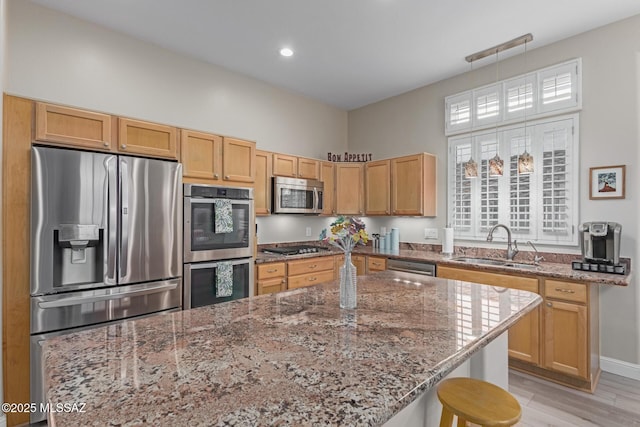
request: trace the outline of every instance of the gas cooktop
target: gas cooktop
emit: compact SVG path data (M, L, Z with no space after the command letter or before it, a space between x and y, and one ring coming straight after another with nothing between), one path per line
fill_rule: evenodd
M300 245L296 246L290 246L282 247L266 248L261 251L268 253L273 253L283 255L294 255L312 253L317 253L327 251L327 249L321 247L308 245Z

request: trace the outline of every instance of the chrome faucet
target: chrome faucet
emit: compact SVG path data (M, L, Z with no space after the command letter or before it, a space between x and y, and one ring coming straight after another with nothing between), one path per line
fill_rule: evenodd
M495 229L501 227L505 229L508 235L507 248L507 260L512 260L519 251L518 249L516 240L513 241L513 246L512 248L511 231L507 226L503 224L496 224L490 230L487 237L487 241L490 242L493 240L493 233Z
M527 241L527 245L528 244L533 248L535 252L534 259L534 263L535 265L539 265L540 261L544 260L544 258L543 256L539 256L539 253L537 249L531 241Z

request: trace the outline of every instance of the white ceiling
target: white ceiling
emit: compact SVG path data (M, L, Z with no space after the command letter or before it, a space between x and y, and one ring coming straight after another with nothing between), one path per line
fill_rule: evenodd
M640 13L640 0L314 0L31 0L36 3L193 57L206 61L347 110L353 109L469 70L464 57L527 33L533 33L534 39L527 49L533 49L576 34ZM286 45L294 49L294 57L281 58L277 51ZM523 51L504 52L503 57Z

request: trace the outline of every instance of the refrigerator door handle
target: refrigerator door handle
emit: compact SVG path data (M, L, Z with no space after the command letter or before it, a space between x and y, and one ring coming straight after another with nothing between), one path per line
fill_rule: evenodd
M120 158L120 175L121 197L121 203L120 246L120 272L119 276L121 281L128 275L128 254L129 244L128 240L129 236L129 176L128 172L129 166L126 159Z
M136 296L140 296L145 295L173 290L177 288L178 283L170 283L134 291L89 297L73 297L61 299L53 301L39 302L37 306L43 309L56 308L78 305L79 304L90 304L104 301L120 299Z
M117 233L118 211L117 206L118 202L117 197L118 187L116 157L110 156L105 161L105 168L107 169L108 183L108 190L107 195L108 203L104 205L107 212L107 264L105 283L109 285L116 285Z

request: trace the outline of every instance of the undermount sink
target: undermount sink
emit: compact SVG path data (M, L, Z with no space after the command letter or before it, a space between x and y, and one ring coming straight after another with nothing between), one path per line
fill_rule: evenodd
M507 260L495 259L491 258L461 257L452 258L453 261L457 261L471 264L492 265L506 267L518 268L533 269L539 266L532 264L523 263Z

